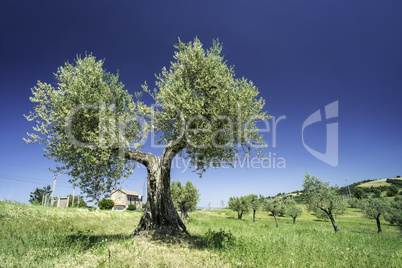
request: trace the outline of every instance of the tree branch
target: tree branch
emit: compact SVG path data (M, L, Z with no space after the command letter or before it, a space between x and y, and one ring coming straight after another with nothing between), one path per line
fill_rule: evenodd
M155 161L156 157L153 154L149 153L144 153L140 151L131 151L127 150L125 153L125 159L135 161L142 164L146 167L148 168L148 167L150 163Z

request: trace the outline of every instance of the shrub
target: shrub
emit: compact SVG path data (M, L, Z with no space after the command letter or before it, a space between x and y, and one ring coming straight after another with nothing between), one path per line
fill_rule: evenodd
M114 206L114 201L110 199L102 199L99 203L98 205L99 209L104 210L111 210Z
M204 245L209 248L219 248L217 249L225 248L234 244L235 240L235 238L231 233L230 231L225 231L221 229L218 231L214 231L210 229L208 229L208 230L205 234L205 236Z
M133 211L137 209L135 205L136 204L129 204L127 208L127 210Z
M381 190L379 189L374 189L374 190L373 194L374 192L373 197L376 198L380 198L381 196Z
M388 187L387 192L388 193L386 193L388 197L392 197L396 195L398 192L398 188L394 185L390 185L392 186Z
M348 205L352 208L361 208L362 204L362 200L356 199L349 199L348 201Z
M147 203L146 202L142 204L142 208L145 209L146 209L146 205Z

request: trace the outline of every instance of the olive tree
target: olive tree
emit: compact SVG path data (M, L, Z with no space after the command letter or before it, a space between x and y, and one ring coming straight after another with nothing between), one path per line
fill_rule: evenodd
M307 173L305 176L303 183L305 198L305 202L309 211L312 211L319 215L324 213L330 220L336 233L339 230L336 224L334 216L338 214L342 214L346 209L346 202L337 193L338 188L333 186L329 186L329 182L325 182L313 176L311 176Z
M55 85L39 82L32 90L33 95L30 99L35 105L31 113L25 117L35 124L33 133L28 133L27 143L42 143L46 157L56 160L56 172L62 172L71 176L71 182L79 186L83 192L96 194L117 187L122 178L127 178L133 171L134 161L146 166L148 177L147 206L133 235L143 230L164 230L171 234L183 232L187 233L186 228L175 209L170 194L170 175L173 158L177 156L189 161L200 175L211 166L217 168L223 165L232 164L238 154L250 156L254 151L257 157L265 145L257 126L258 121L269 118L263 110L264 100L258 97L259 92L252 82L244 78L236 79L233 67L229 67L221 54L222 46L218 41L214 41L210 49L205 50L199 40L187 43L180 42L175 47L174 58L169 68L163 68L156 81L154 90L144 83L142 90L131 96L119 80L119 75L106 72L103 67L105 61L97 59L93 56L77 57L74 63L67 63L58 69L55 75ZM143 150L150 132L158 138L159 156ZM150 94L154 101L154 105L148 105L140 99L144 92ZM99 191L93 187L100 187Z
M48 186L41 188L43 189L37 188L36 187L35 191L30 193L30 197L29 201L30 203L35 205L37 204L41 204L43 196L49 196L51 193L52 192L51 187L49 184Z
M284 209L284 207L283 200L278 197L273 198L269 198L269 197L265 199L263 205L263 209L268 212L271 212L274 217L276 225L276 228L279 229L279 226L277 217Z
M181 181L171 181L171 194L173 202L176 206L180 209L181 215L180 214L182 220L186 220L188 217L188 212L196 210L196 205L199 201L200 194L198 189L189 181L186 182L185 186L182 186Z
M387 213L384 214L385 219L391 223L391 224L395 224L401 227L402 227L402 196L395 196L393 201L392 201L388 210Z
M260 197L255 194L251 194L247 196L249 205L253 212L253 224L255 224L255 215L257 210L259 210L262 204L262 199L260 195Z
M238 216L238 219L241 220L243 215L243 214L247 214L250 210L250 207L248 198L244 196L240 196L242 197L230 197L228 203L228 208L232 210L237 212Z
M303 212L302 208L299 207L296 203L294 199L289 199L285 201L285 214L289 215L293 220L293 224L295 224L296 220L297 217L301 216Z
M365 217L375 219L377 224L378 233L382 233L380 218L380 216L386 214L389 209L389 204L384 200L380 198L371 198L362 203L361 208Z

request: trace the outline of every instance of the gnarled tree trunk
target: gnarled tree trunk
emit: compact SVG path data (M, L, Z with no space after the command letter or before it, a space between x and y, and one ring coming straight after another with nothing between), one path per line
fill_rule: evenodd
M331 221L331 222L336 233L340 232L339 231L338 227L337 226L331 210L326 210L328 209L321 208L321 210L323 210L328 216Z
M238 211L238 220L241 220L242 218L242 216L243 212Z
M276 213L273 213L273 215L275 219L276 224L276 228L279 229L279 227L277 218Z
M380 220L380 215L379 215L375 218L376 220L378 231L378 233L382 233L381 225Z
M133 235L138 235L141 231L156 230L161 231L164 233L173 235L179 233L184 233L188 235L186 228L179 216L172 201L170 191L170 173L172 160L178 151L175 151L171 148L165 148L160 158L148 153L128 152L125 156L130 159L141 163L145 165L147 169L148 175L147 205L143 215L136 229L134 230Z
M181 206L180 210L181 214L180 212L180 218L183 220L187 220L188 218L188 212L185 207L186 206Z

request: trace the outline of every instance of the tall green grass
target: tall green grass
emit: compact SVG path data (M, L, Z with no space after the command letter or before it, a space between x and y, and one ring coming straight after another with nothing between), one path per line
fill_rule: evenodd
M50 208L7 202L0 202L0 267L175 267L334 267L399 267L402 259L402 243L400 230L383 222L383 234L377 234L375 221L363 218L357 209L349 209L346 214L337 219L341 233L335 234L330 222L318 220L307 212L293 224L290 218L280 218L278 231L272 217L265 212L257 212L256 224L252 225L252 215L246 215L242 221L237 220L235 214L228 210L198 211L190 214L190 218L186 223L192 238L175 243L145 239L131 239L131 233L140 219L141 214L136 212L92 211L76 208L70 209Z

